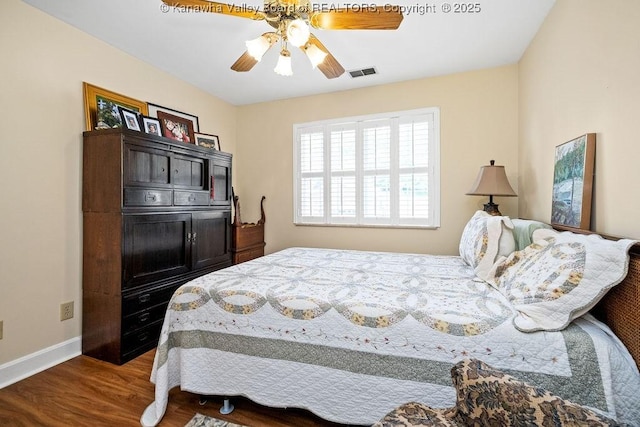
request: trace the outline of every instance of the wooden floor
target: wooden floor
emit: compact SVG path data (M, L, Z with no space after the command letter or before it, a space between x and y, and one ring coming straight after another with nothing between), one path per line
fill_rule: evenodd
M47 427L104 426L115 427L140 426L139 419L144 409L154 398L154 386L149 380L155 349L122 366L114 365L84 356L80 356L0 390L0 426ZM199 397L175 388L170 392L169 403L166 413L159 426L184 426L197 412L252 427L265 426L287 426L306 427L311 426L336 427L341 425L325 421L306 411L295 409L273 409L264 407L242 398L231 399L236 408L230 415L220 415L219 410L222 404L222 398L213 398L202 407L199 403Z

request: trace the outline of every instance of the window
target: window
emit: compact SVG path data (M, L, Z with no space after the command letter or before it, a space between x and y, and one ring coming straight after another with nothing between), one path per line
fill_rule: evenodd
M296 224L415 227L439 227L439 110L434 108L342 119L294 125L294 220Z

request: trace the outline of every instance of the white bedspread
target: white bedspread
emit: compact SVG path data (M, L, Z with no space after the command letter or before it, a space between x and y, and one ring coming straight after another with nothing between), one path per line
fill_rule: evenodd
M372 424L393 408L409 401L419 401L435 407L453 406L456 396L450 380L450 368L462 358L473 357L577 403L584 404L618 420L640 426L640 375L627 351L605 326L589 317L580 319L561 332L521 333L512 326L513 309L503 296L477 277L459 257L293 248L203 276L180 287L169 304L155 358L151 379L156 385L155 401L143 412L142 425L157 425L166 410L169 389L179 385L183 390L205 395L242 395L267 406L305 408L328 420L353 424Z

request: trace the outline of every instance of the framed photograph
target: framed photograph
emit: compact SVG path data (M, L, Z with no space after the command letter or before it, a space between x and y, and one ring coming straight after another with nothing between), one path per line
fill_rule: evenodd
M156 118L151 117L147 116L141 116L141 119L143 130L145 133L153 135L162 136L161 130L161 126L160 121Z
M192 122L192 127L195 132L199 132L199 124L198 117L193 115L175 110L165 107L156 104L148 103L148 116L160 118L158 115L159 112L162 112L170 114Z
M216 150L221 150L220 145L219 138L217 135L213 135L200 133L195 133L195 141L196 145Z
M119 113L120 113L121 121L124 125L125 128L130 130L141 131L140 122L139 118L140 114L138 112L121 107L118 107Z
M147 103L95 86L83 81L84 106L85 110L86 130L117 128L122 127L122 119L117 107L123 107L129 110L137 112L144 115L148 115Z
M555 152L551 223L557 226L586 230L591 230L591 212L593 181L595 162L595 150L596 134L590 132L556 147Z
M157 111L157 115L161 125L162 136L178 141L182 142L195 144L193 121L188 119L161 111Z

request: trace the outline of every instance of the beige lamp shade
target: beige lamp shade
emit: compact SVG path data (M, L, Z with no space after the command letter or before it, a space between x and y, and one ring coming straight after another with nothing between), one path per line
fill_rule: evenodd
M504 166L496 166L494 160L490 160L490 165L482 166L476 180L469 191L465 194L470 195L479 195L490 196L489 204L485 204L485 211L495 215L501 215L498 209L498 205L493 203L493 196L517 196L510 184L507 178Z

